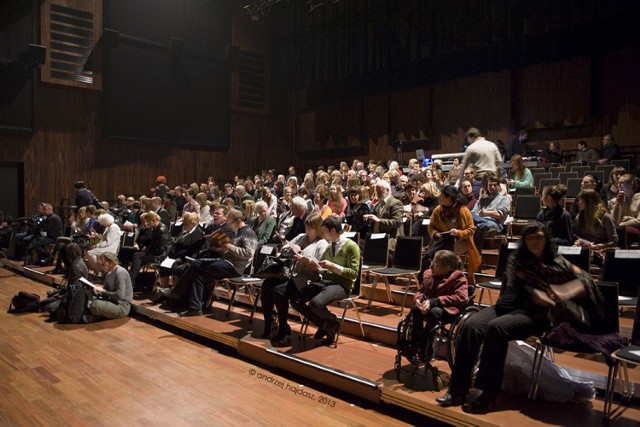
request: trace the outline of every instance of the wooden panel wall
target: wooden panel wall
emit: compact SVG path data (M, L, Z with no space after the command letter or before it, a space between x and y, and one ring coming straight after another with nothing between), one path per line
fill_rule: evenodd
M574 150L578 141L584 139L592 148L601 149L601 137L609 132L615 136L620 146L640 145L640 87L635 76L640 75L640 50L629 48L610 54L588 58L584 57L526 68L521 70L493 72L454 80L364 98L363 118L366 145L358 153L347 151L342 155L338 152L320 153L314 160L316 164L336 164L340 161L355 158L385 160L394 159L396 155L388 143L390 139L402 138L407 140L428 138L424 145L425 153L440 153L459 152L467 127L476 126L491 140L502 140L507 146L519 129L518 123L524 123L531 128L530 147L544 149L552 140L563 150ZM404 160L414 156L412 148L405 151ZM313 138L312 131L308 128L306 138ZM305 126L302 120L298 126Z

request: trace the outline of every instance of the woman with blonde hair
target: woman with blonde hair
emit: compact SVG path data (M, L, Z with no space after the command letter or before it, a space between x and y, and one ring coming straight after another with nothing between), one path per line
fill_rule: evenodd
M513 189L521 187L528 187L533 186L533 177L531 171L526 167L523 158L517 154L511 157L512 165L511 169L509 172L509 177L507 181L509 189Z
M210 207L207 202L207 193L201 192L196 194L196 201L200 207L199 214L199 223L203 225L208 224L211 220Z
M91 301L89 307L90 313L98 318L105 317L103 318L113 319L125 317L129 314L132 300L133 300L133 289L130 277L126 269L120 266L117 258L115 254L110 252L104 252L97 257L101 268L104 273L104 288L97 287L94 292L98 295L98 298Z
M332 209L326 204L328 199L328 193L326 185L320 185L316 188L315 195L315 209L317 209L321 216L323 220L330 216L332 213Z
M244 200L242 204L241 212L245 215L245 221L248 223L254 220L257 216L256 211L257 204L264 201L260 199L257 203L252 200Z
M343 190L339 184L332 184L329 189L329 199L327 204L331 209L334 214L340 217L343 216L348 204L346 199L343 196Z

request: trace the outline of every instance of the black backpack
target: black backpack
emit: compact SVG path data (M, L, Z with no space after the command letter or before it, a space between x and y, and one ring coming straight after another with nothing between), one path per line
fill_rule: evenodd
M66 293L60 302L56 310L56 316L59 323L68 323L75 324L84 322L84 316L87 310L88 304L94 297L92 293L82 286L73 284L68 285Z
M8 313L13 313L38 312L40 308L40 297L39 295L24 291L21 291L13 297L11 301Z

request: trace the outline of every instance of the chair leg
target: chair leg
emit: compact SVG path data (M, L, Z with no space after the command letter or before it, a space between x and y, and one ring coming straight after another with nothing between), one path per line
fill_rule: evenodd
M232 285L228 282L227 281L227 286L229 287L228 291L229 291L231 295L230 296L227 311L227 316L229 316L233 308L234 302L238 287L237 285L233 285L233 291L231 291L231 287Z
M606 387L605 392L605 396L603 412L603 422L608 422L610 418L611 414L612 400L616 379L618 375L619 361L615 360L613 366L609 366Z
M367 306L367 310L370 310L371 308L373 297L375 293L377 285L378 282L380 277L379 275L373 274L372 277L373 277L372 286L370 292L370 294Z
M541 370L542 361L544 356L545 346L541 344L537 344L535 350L532 371L530 388L528 398L535 401L537 395L539 375Z
M337 348L337 344L340 336L341 331L349 304L346 304L343 310L342 317L341 315L339 327L335 337L334 341L331 346L334 348Z
M359 311L355 302L356 301L351 301L350 304L352 304L357 316L363 339L365 336L365 334L361 317L359 313Z
M250 316L250 322L252 322L254 317L254 315L257 309L258 301L260 300L261 292L261 287L255 287L256 294L254 298L253 296L253 301L252 308Z
M406 302L407 294L408 296L408 291L411 285L411 279L412 277L410 275L407 285L406 285L401 307L399 314L399 316L403 316ZM417 274L413 275L416 280L418 284L420 283L418 279ZM387 287L388 285L388 281L386 281ZM391 298L389 302L392 302Z

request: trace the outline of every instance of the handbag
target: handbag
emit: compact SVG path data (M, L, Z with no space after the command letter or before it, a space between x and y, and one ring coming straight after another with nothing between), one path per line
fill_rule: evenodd
M269 278L276 278L287 279L291 278L291 271L288 265L288 261L274 256L267 256L254 274L255 277L266 279Z

